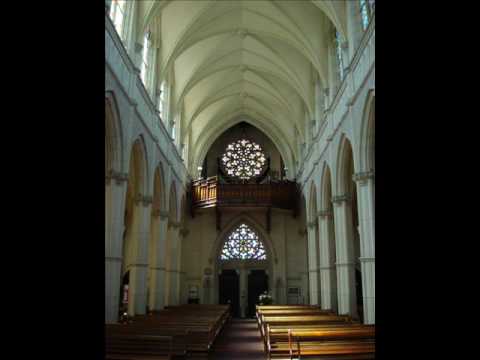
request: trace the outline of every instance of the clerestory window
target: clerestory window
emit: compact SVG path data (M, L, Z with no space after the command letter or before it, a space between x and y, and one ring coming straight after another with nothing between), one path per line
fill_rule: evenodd
M147 80L150 69L149 59L150 41L151 35L150 31L147 31L144 36L143 46L142 53L141 77L143 81L144 85L146 85Z
M117 32L122 39L123 41L123 24L125 16L126 2L126 0L112 0L110 10L110 17L115 27Z

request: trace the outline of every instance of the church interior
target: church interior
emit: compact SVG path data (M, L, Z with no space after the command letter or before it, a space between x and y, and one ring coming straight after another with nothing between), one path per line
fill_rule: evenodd
M182 358L227 359L375 359L375 0L105 0L105 329L106 359L152 360Z

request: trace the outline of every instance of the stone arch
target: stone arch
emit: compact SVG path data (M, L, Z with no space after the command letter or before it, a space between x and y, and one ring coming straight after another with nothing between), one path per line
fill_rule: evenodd
M356 169L352 144L348 137L344 133L341 138L337 156L336 187L335 185L337 195L343 195L350 194L353 190L353 182L352 178L347 175L351 172L354 175Z
M375 169L375 95L374 90L370 90L367 96L365 103L362 119L360 146L360 170L366 172L371 171Z
M112 91L107 91L105 94L105 170L107 175L110 172L122 172L123 156L123 140L121 122L120 114L116 100L115 95Z

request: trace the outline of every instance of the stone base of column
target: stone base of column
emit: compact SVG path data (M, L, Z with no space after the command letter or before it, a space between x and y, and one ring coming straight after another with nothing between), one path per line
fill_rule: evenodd
M363 300L364 308L364 324L375 324L375 258L366 258L364 257L360 259L361 263L362 275Z
M353 317L358 317L356 301L354 263L336 263L337 271L337 283L338 305L338 313L342 315L349 315Z
M336 273L334 266L326 266L320 268L321 297L321 301L322 309L329 309L334 311L338 311L337 310Z
M165 296L164 292L165 286L165 268L150 268L151 286L149 304L149 309L157 311L163 309Z
M146 314L147 295L146 292L147 286L146 282L147 274L147 265L139 264L140 265L135 265L130 268L129 300L128 312L130 316L138 315L142 315Z
M118 321L119 306L120 298L120 290L121 264L121 258L106 258L105 261L105 323L114 323Z
M310 305L319 305L320 303L319 291L318 284L318 270L316 269L310 269L309 272L309 297Z

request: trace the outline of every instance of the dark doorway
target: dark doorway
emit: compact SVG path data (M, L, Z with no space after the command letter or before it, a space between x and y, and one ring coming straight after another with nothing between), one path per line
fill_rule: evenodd
M226 304L230 303L231 305L232 317L240 317L239 296L239 276L235 270L222 270L222 272L219 276L219 304Z
M260 295L266 291L268 291L268 277L265 270L252 270L248 276L248 305L246 317L255 317L255 306L257 303Z

